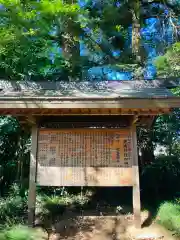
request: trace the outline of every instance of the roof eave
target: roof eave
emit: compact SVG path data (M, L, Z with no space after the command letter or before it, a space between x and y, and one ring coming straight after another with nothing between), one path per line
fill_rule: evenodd
M174 108L180 108L180 97L172 97L170 98L143 98L145 99L139 98L114 98L104 99L106 98L96 99L76 99L68 98L64 99L60 98L41 98L43 99L37 98L33 99L29 98L18 99L12 98L14 99L8 99L4 100L0 99L0 109L22 109L26 108L33 109L54 109L73 108L71 109L80 108L110 108L108 109L115 108L119 108L123 109L124 108L141 109Z

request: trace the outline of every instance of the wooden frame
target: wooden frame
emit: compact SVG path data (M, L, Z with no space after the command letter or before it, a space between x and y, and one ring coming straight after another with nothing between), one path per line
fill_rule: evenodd
M180 108L180 97L173 96L170 92L165 89L158 89L165 85L165 80L163 81L134 81L120 82L114 85L114 82L103 82L103 88L100 92L101 85L88 82L87 86L91 85L91 91L87 90L86 86L76 84L59 82L38 82L34 83L30 82L20 82L0 81L1 88L0 105L0 114L5 115L21 116L34 116L39 119L43 116L75 116L73 115L100 116L111 115L115 116L124 115L130 119L134 116L136 116L135 121L132 121L131 131L133 160L132 171L133 169L133 200L134 218L135 226L139 228L141 225L141 216L140 193L139 179L138 156L137 147L136 124L139 124L139 120L144 124L149 116L150 119L149 124L151 124L155 116L159 114L169 114L173 108ZM29 226L33 226L35 213L37 172L37 153L38 131L36 120L35 122L33 118L28 117L27 121L32 125L32 144L30 168L28 205L28 220ZM43 94L51 89L55 96ZM158 91L156 96L156 87ZM169 84L174 86L174 83ZM98 87L94 85L100 85ZM71 91L65 91L71 89Z
M124 134L126 134L130 133L130 128L122 129L116 128L118 129L95 129L97 128L90 129L74 128L76 129L72 128L67 128L69 129L59 129L59 132L77 132L79 133L84 132L88 132L92 130L95 132L120 132ZM45 133L50 131L53 132L57 132L57 129L42 129L39 131L44 132L45 132Z
M37 147L38 129L36 124L33 124L32 128L31 141L31 147L30 164L30 168L29 181L29 185L28 204L28 225L31 227L33 227L35 218L35 214L36 196L36 183L37 165Z
M29 188L28 205L28 223L31 228L34 224L35 211L36 195L36 181L37 161L37 148L38 134L38 130L36 125L33 125L32 130L32 149L31 153L30 174ZM132 144L132 148L133 160L132 165L133 183L133 201L134 221L136 229L141 227L141 211L140 196L139 175L138 159L137 146L136 126L134 122L133 123L131 128ZM128 132L128 130L124 130L124 134ZM118 130L113 129L112 130L112 131L116 131ZM77 129L78 132L81 129ZM45 131L47 130L43 130L41 131Z
M137 139L136 126L134 122L132 125L131 131L132 135L132 145L133 161L132 165L133 175L133 205L134 219L134 223L136 228L140 228L141 226L141 209L140 192L139 176L139 172L138 155Z

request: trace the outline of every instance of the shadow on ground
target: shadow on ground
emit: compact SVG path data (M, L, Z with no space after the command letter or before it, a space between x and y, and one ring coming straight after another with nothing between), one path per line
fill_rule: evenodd
M97 240L126 240L130 239L128 238L126 229L129 223L128 222L124 217L120 216L115 217L105 216L88 216L80 217L82 216L73 217L67 216L63 218L65 219L60 220L52 225L48 232L49 238L51 240L61 240L59 239L78 240L82 239L85 240L92 240L90 239Z
M49 239L54 240L66 239L71 240L81 240L79 239L88 240L92 239L95 240L120 240L128 240L126 228L132 223L132 207L125 201L123 201L124 197L120 200L120 199L117 195L113 197L109 188L107 192L103 190L96 192L90 197L89 201L82 205L77 203L75 204L72 203L68 205L57 204L53 203L47 203L46 208L47 212L42 214L42 213L37 214L36 227L43 227L48 233Z
M119 195L118 196L117 191L113 191L109 189L106 190L102 189L91 196L88 202L86 202L83 204L73 203L65 205L61 204L52 203L48 203L46 207L48 211L43 215L41 213L37 216L36 227L40 227L47 230L49 240L59 240L63 239L72 240L127 240L133 239L129 231L133 226L132 201L132 197L127 191L125 195L123 191L118 191ZM153 223L156 212L145 207L146 211L142 210L142 230L144 231L153 225ZM129 202L126 200L129 199Z

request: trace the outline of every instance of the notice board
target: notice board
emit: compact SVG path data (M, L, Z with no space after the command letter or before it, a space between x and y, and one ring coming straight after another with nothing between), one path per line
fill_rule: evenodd
M132 186L132 143L130 131L129 129L39 129L38 133L37 168L37 184L43 186Z

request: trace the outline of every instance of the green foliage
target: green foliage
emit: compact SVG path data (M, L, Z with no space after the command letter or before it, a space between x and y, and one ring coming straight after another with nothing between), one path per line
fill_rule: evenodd
M180 87L178 87L172 90L173 94L177 95L175 96L180 96Z
M170 202L166 202L160 205L157 215L157 218L158 222L164 226L166 228L170 230L175 232L178 235L180 235L180 205L176 203Z
M169 155L173 155L176 156L180 154L180 151L178 154L178 151L180 143L180 120L179 122L180 116L180 109L174 109L171 114L166 115L162 115L157 118L153 128L152 140L156 146L156 144L158 144L163 146L166 147L168 156ZM180 96L180 88L178 87L172 90L172 91L174 95Z
M8 116L1 116L0 121L0 125L1 137L6 136L10 134L13 135L18 133L19 130L20 132L20 126L18 122L15 118Z
M25 221L27 209L27 199L26 197L22 198L20 194L20 190L19 186L14 184L10 189L8 196L0 199L0 223L4 225L11 226L15 224L23 223Z
M74 26L78 20L78 14L80 14L80 10L77 4L69 4L62 1L46 1L48 0L26 2L28 1L7 1L1 0L0 3L1 4L0 17L3 20L0 26L0 32L2 37L0 40L0 61L1 75L6 78L8 77L22 79L32 76L35 78L41 76L42 78L47 76L48 78L47 71L51 75L57 72L61 73L62 69L67 70L67 64L65 59L63 59L57 48L56 61L53 63L47 53L47 49L52 49L57 43L59 48L61 45L61 40L66 23L71 19L71 22L75 24L69 30L70 32ZM71 45L74 40L72 38L67 40L71 40ZM66 35L68 34L68 29L66 29ZM55 37L52 31L56 32ZM70 24L68 24L69 29Z
M110 1L96 2L95 4L90 0L87 7L81 8L78 6L77 1L73 2L69 1L56 0L26 1L8 1L0 0L1 7L0 10L0 17L2 21L0 25L0 33L2 37L0 40L0 71L1 77L16 79L25 79L29 78L34 79L42 78L55 80L58 78L68 79L68 75L80 78L83 71L90 67L99 65L123 62L132 63L131 48L125 49L125 42L128 32L127 28L132 24L132 11L134 7L131 1L122 1L122 5L117 8L114 0ZM88 57L80 56L80 41L83 41L92 55ZM113 57L113 51L119 48L123 54L121 57ZM56 52L52 54L54 48L56 48ZM52 53L51 57L46 53Z
M14 224L22 221L23 223L23 218L25 214L26 209L25 208L25 204L20 196L12 198L10 197L9 197L0 201L0 208L1 206L0 212L1 216L0 217L0 221L8 225L12 225Z
M1 20L0 27L0 34L2 37L0 40L0 73L1 77L15 79L46 79L55 80L60 79L69 80L69 76L81 79L83 74L88 68L99 65L122 63L136 63L136 57L132 55L130 46L127 47L125 43L128 35L128 28L132 23L133 16L139 14L139 9L135 1L130 0L126 1L122 1L118 8L114 0L108 1L94 2L90 0L85 8L80 8L76 1L49 0L31 1L16 0L10 1L0 0L0 16ZM176 43L166 56L160 58L158 65L160 70L172 68L171 63L172 56L176 55L177 62L176 66L178 66L178 51L179 47ZM89 52L89 57L80 56L80 41L84 42ZM113 50L121 50L121 56L114 57ZM169 9L175 8L168 5ZM141 14L140 18L145 18Z
M61 216L66 210L67 209L71 209L79 211L81 209L85 208L90 200L92 193L93 192L87 191L84 192L76 194L72 194L65 192L61 195L57 194L49 194L51 195L43 194L38 194L37 199L37 215L40 216L41 219L43 219L47 217L51 217L55 218Z
M173 148L176 143L179 142L180 120L179 122L180 111L178 109L174 111L174 113L167 115L163 115L159 117L158 118L154 126L154 142L166 147L167 149L168 154L171 155L173 154Z
M27 219L27 197L22 198L20 195L20 189L17 185L13 185L10 190L8 196L5 198L1 198L0 203L0 221L2 225L0 225L0 239L3 240L24 240L24 239L28 240L41 239L41 233L35 231L25 226ZM80 194L70 194L65 191L62 196L52 195L49 196L45 194L43 195L38 193L37 196L36 213L38 217L42 220L44 224L50 219L51 221L59 219L65 211L67 209L73 209L78 211L86 205L90 198L92 193L88 191L84 193Z
M0 194L3 195L5 190L12 184L15 180L18 181L22 180L25 176L28 177L28 170L27 166L29 163L29 154L28 156L29 150L28 146L29 142L29 133L28 128L25 133L20 127L19 123L15 118L8 116L1 116L0 119Z
M41 205L42 214L44 214L49 215L49 214L54 216L62 214L64 212L65 208L68 204L68 200L70 200L71 199L66 199L56 196L45 196L42 202L40 203Z
M180 42L177 42L174 44L169 48L167 50L164 56L159 56L155 61L156 66L158 70L158 75L167 77L166 76L170 77L171 76L175 76L179 77L180 73Z
M138 131L138 142L139 148L141 151L143 159L143 161L147 160L147 163L151 163L154 159L154 151L157 145L158 146L163 146L166 150L166 154L169 156L175 157L178 159L180 155L180 120L179 122L180 116L180 109L175 109L169 114L159 115L155 120L154 124L153 125L150 129L143 128L139 128ZM180 88L178 87L174 89L172 89L173 94L177 95L178 97L180 94Z
M35 240L40 239L38 240L44 239L42 235L43 234L38 233L33 229L20 225L14 225L13 227L5 229L5 230L0 233L0 239L3 240Z
M0 117L0 138L1 142L0 147L0 178L1 192L3 189L3 185L5 186L6 184L9 185L10 177L9 179L10 174L12 176L16 176L15 172L16 170L16 165L17 155L16 157L19 141L20 131L20 127L18 122L14 118L10 117ZM12 180L16 180L13 177L12 178Z
M90 191L86 191L85 193L79 194L73 196L73 201L76 206L82 207L86 205L89 201L92 194L92 192Z
M179 191L180 193L180 162L178 158L174 156L160 156L155 159L155 161L148 165L143 167L141 175L141 183L142 193L145 199L148 200L150 195L154 195L153 201L158 201L161 199L173 198ZM149 200L152 202L152 199Z

